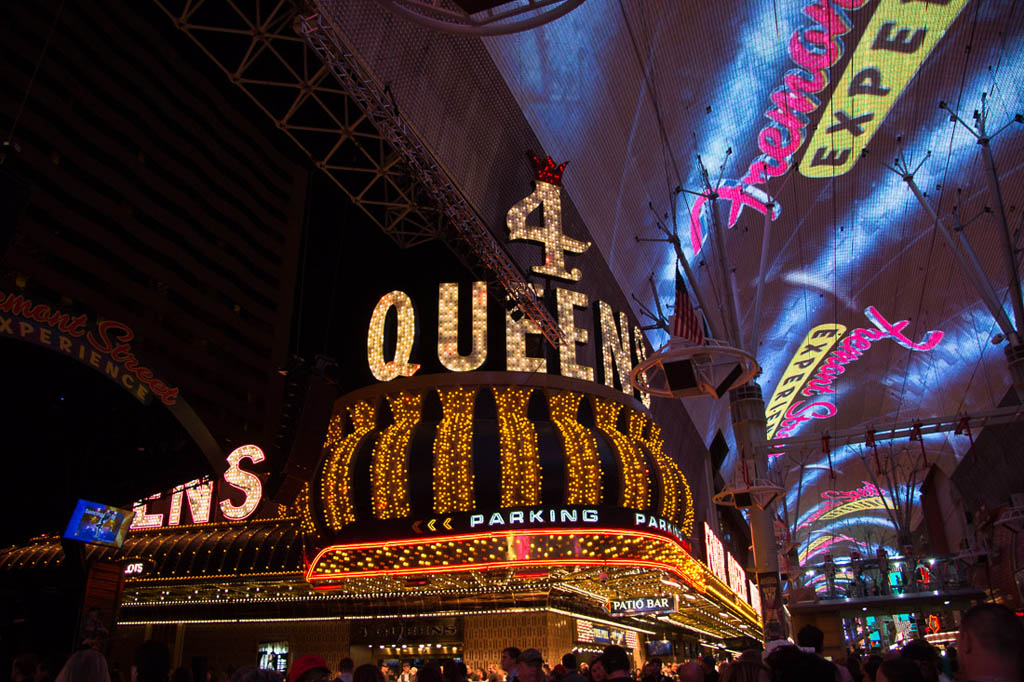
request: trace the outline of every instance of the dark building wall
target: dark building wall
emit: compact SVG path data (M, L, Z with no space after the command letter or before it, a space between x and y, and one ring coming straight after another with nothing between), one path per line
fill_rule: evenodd
M183 50L195 49L152 3L136 4L99 0L80 3L35 2L7 4L0 34L0 131L12 137L20 149L5 165L25 190L1 261L7 279L25 286L25 294L124 322L135 330L134 351L191 405L223 445L262 438L276 422L274 371L287 354L295 272L308 173L273 146L265 130L250 122L256 109L191 64Z

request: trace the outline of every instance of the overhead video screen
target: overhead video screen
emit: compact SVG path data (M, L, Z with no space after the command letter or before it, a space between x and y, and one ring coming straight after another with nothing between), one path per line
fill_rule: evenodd
M103 545L121 548L135 512L98 503L79 500L64 535L66 538L87 543Z

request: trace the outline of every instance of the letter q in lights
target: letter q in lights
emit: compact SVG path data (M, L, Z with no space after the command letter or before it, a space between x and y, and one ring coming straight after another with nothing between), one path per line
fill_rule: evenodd
M231 520L240 520L248 518L257 509L262 497L262 485L260 479L254 474L240 468L240 462L244 459L248 459L254 464L264 461L265 457L264 452L256 445L243 445L230 453L227 458L229 467L222 477L230 486L245 493L245 498L242 504L236 507L229 499L220 500L220 509L225 518Z
M367 339L368 364L373 376L379 381L384 382L392 380L400 376L411 376L419 370L419 365L409 362L416 334L415 310L409 295L398 289L381 297L372 314ZM386 318L391 307L395 308L397 315L397 335L394 358L387 362L384 358L384 331Z

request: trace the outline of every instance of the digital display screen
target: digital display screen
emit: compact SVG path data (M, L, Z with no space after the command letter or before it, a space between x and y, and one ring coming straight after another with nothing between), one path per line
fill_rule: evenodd
M79 499L64 536L69 539L120 548L123 543L134 514L132 511Z
M668 640L655 640L647 642L647 653L649 657L658 656L672 656L672 642Z
M612 643L611 638L611 634L609 628L595 624L593 627L593 640L595 643L610 644Z

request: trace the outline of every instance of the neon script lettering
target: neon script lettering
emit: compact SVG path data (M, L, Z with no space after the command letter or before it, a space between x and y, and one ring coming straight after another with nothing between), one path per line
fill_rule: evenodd
M871 347L874 341L886 338L890 338L905 348L916 351L927 351L932 349L940 342L944 335L943 331L928 331L920 343L913 342L901 332L909 323L908 319L893 323L886 320L873 306L865 309L865 314L877 329L858 328L845 337L833 352L828 356L802 391L802 395L807 397L835 392L832 385L838 375L844 373L846 365L860 357L862 353Z
M692 206L690 216L691 245L695 253L700 253L703 237L700 216L705 203L712 198L724 199L730 203L728 226L733 228L744 207L748 206L764 215L768 214L771 199L765 191L757 186L765 184L771 178L783 175L791 168L793 156L804 144L810 115L822 105L816 95L828 87L830 70L842 57L844 48L842 37L852 29L852 23L844 10L857 10L866 4L868 0L817 0L805 7L803 12L814 22L795 31L789 40L789 56L798 68L789 70L783 78L783 84L769 96L773 106L764 114L771 122L762 128L758 135L758 148L762 153L749 164L746 175L740 180L728 180L716 191L699 196ZM772 209L771 219L776 220L781 210L776 202Z
M860 357L876 341L887 338L910 350L919 351L930 351L940 342L944 335L942 331L928 331L920 342L914 342L903 333L910 320L903 320L895 323L889 322L875 307L871 306L863 311L876 329L857 328L844 337L828 355L799 394L806 397L836 393L832 385L838 375L845 372L845 366ZM837 414L837 407L829 401L819 401L808 403L800 399L792 403L774 434L774 438L788 438L803 423L812 419L827 419Z
M820 507L809 515L797 528L803 528L809 526L830 512L844 505L872 498L880 498L882 494L879 488L867 481L863 481L864 485L860 488L845 491L835 490L826 490L820 495L825 500Z

